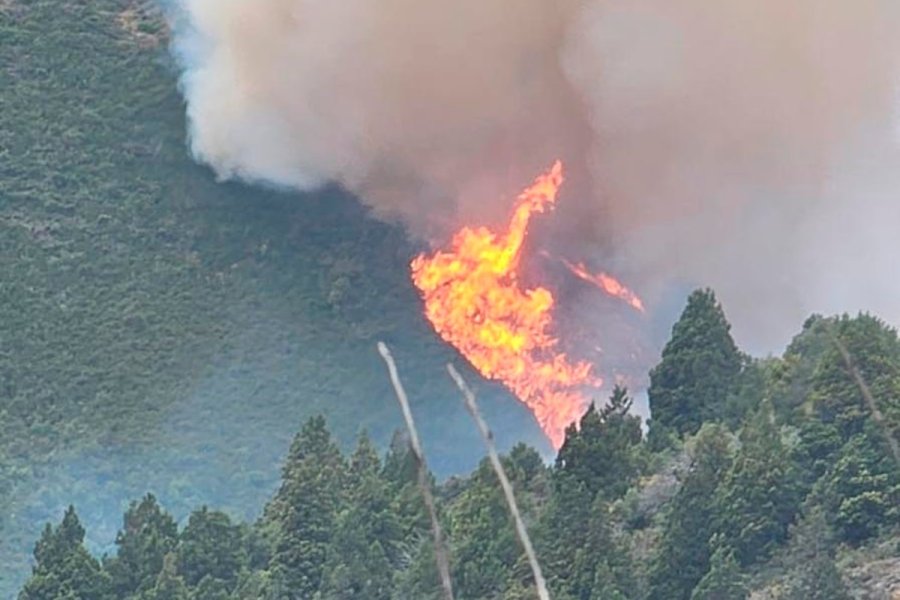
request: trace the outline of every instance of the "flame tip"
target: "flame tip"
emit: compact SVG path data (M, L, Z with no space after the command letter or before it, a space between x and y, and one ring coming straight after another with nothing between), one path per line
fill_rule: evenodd
M463 227L453 236L450 250L419 254L410 262L411 276L425 303L425 315L442 338L458 349L483 376L500 381L528 406L555 448L562 444L566 427L580 417L588 401L582 393L582 388L602 386L602 380L592 374L592 365L585 361L572 361L558 348L559 340L550 333L553 324L552 311L555 301L551 291L541 286L523 290L517 275L521 249L532 214L552 208L563 179L563 162L558 160L519 195L506 231L500 235L484 227Z

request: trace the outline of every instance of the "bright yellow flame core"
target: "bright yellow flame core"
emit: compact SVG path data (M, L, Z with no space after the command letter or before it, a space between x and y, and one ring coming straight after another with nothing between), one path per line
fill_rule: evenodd
M517 278L521 250L531 216L552 209L563 180L562 164L557 161L550 171L538 177L533 184L519 195L508 229L502 236L484 227L464 228L455 234L449 251L438 251L431 255L421 254L411 262L412 279L424 298L426 316L442 338L457 348L483 376L503 382L533 413L554 447L559 448L564 439L565 428L580 417L588 402L582 391L587 386L599 386L601 381L592 375L590 365L585 362L570 362L566 355L558 350L558 340L551 335L553 296L547 288L522 289Z

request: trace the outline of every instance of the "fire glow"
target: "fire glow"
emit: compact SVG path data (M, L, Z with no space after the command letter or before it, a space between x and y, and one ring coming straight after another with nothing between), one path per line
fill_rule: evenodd
M592 284L610 296L617 298L625 302L639 312L644 313L645 309L642 300L632 291L613 277L603 272L593 273L589 272L583 263L574 264L563 259L563 264L576 276L585 281Z
M453 236L450 250L418 255L411 263L412 279L424 298L426 316L440 336L459 350L484 377L500 381L528 406L555 448L559 448L564 438L565 428L580 417L589 401L584 392L587 387L599 387L603 381L591 373L591 365L583 361L571 361L559 348L559 340L552 335L554 295L543 286L525 290L520 284L518 271L522 247L532 215L553 209L563 179L561 162L557 163L519 195L507 230L499 234L485 227L464 227ZM600 288L642 310L639 299L609 275ZM632 295L624 298L622 291Z

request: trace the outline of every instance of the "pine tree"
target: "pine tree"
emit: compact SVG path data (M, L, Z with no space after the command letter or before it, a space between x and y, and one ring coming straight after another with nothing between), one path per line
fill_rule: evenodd
M715 510L715 493L731 464L731 438L724 426L708 424L703 426L689 445L691 462L687 472L683 474L681 486L669 504L660 542L651 562L649 572L649 600L688 600L692 590L709 569L710 541L715 531L715 525L712 518Z
M457 498L448 512L449 524L448 538L452 540L452 552L454 559L453 578L461 598L491 598L502 592L507 583L508 575L523 553L515 535L506 503L495 474L486 458L481 463L464 490Z
M334 528L336 516L343 506L345 464L340 452L327 429L324 418L319 416L308 420L292 443L283 471L282 484L274 498L267 507L264 520L277 531L270 567L272 585L279 586L290 600L311 598L319 588Z
M397 568L397 547L402 533L397 517L391 510L388 484L381 476L381 464L367 435L363 434L351 459L347 482L348 506L338 516L325 567L321 595L322 599L364 598L374 600L388 600L392 590L392 574Z
M845 316L827 321L829 343L823 353L813 374L809 400L821 420L836 427L845 441L862 432L870 416L870 409L848 367L845 358L835 340L839 341L847 351L855 368L866 382L873 395L881 405L880 410L887 420L886 429L880 433L900 437L900 342L895 331L876 318L865 314L852 318Z
M175 553L169 553L164 558L162 568L157 577L152 589L144 593L140 596L141 600L188 600L189 596L187 587L182 577L178 576Z
M851 600L849 594L834 561L835 543L833 532L823 509L816 505L810 505L804 511L804 515L797 525L792 527L789 551L793 564L786 579L785 591L781 597L785 600Z
M27 582L19 596L19 600L103 600L113 598L110 579L101 569L99 562L90 555L83 545L85 530L81 525L73 507L69 506L60 525L53 529L48 523L35 548L34 555L36 562L31 579Z
M767 557L773 548L784 541L799 504L799 491L787 451L781 440L780 432L769 404L765 405L751 418L740 433L741 448L717 492L715 513L718 519L718 530L733 548L740 563L745 566Z
M117 535L116 542L118 549L116 556L105 561L105 569L112 578L115 594L122 598L143 592L155 586L157 577L162 569L165 556L174 549L177 543L177 526L174 519L161 508L152 494L148 494L139 503L133 502L125 514L122 528Z
M402 537L405 544L414 544L430 531L430 520L418 486L417 464L410 449L408 436L396 431L392 438L382 471L382 476L388 485L391 498L391 510L398 518L403 532Z
M871 424L864 432L853 437L842 449L837 460L820 481L818 486L821 490L826 505L841 539L852 544L858 544L876 535L881 529L900 522L900 470L875 427Z
M609 506L599 495L592 506L589 519L585 525L586 535L584 545L574 549L573 570L567 590L573 597L586 600L607 599L611 600L628 598L627 592L634 590L634 582L631 577L626 550L614 533L611 521Z
M227 582L213 576L207 575L201 579L195 587L189 593L189 600L231 600L232 597Z
M625 388L616 386L607 405L599 411L592 405L581 419L577 428L573 425L566 430L566 438L556 458L556 477L572 478L583 485L591 497L599 493L608 501L621 497L640 474L642 467L642 435L639 417L630 415L631 401Z
M209 510L205 506L190 515L188 522L180 536L177 551L177 564L179 573L190 587L198 586L203 579L210 578L222 583L224 588L229 590L233 588L243 563L242 533L240 527L231 523L230 518L222 512ZM211 583L206 586L211 589Z
M719 546L710 559L710 567L708 572L701 580L690 596L690 600L743 600L749 597L749 592L743 578L732 550L726 544L714 540L713 544Z
M648 394L652 418L649 424L651 438L658 446L663 444L669 432L682 436L695 433L705 421L718 420L724 417L726 402L737 384L744 360L730 335L730 326L712 290L696 290L688 299L687 306L673 329L672 337L663 350L661 362L651 372Z

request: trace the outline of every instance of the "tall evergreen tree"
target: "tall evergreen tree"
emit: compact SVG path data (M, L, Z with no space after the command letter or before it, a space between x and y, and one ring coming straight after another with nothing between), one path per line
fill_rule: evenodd
M552 590L554 598L570 596L569 590L578 573L575 562L575 554L578 548L586 547L588 538L587 525L591 517L592 496L581 481L571 476L561 476L555 472L551 495L541 516L536 531L536 547L545 575Z
M845 316L825 321L829 342L815 368L809 399L814 411L825 423L833 424L846 440L863 431L871 411L847 364L839 343L846 349L855 368L866 382L886 419L881 435L892 435L900 439L900 342L895 331L877 318L862 314L854 318Z
M732 547L738 560L745 566L767 557L773 548L784 541L799 504L799 491L787 450L784 445L770 405L766 403L746 424L740 434L741 447L717 492L715 513L718 519L718 530Z
M449 511L450 526L448 536L453 541L452 551L454 559L453 577L460 596L468 598L487 598L496 596L504 590L511 570L523 553L514 532L506 503L495 474L486 458L481 463L463 492L457 497Z
M733 552L726 544L720 541L713 543L718 547L710 559L710 567L708 572L700 581L690 596L690 600L743 600L749 597L749 592Z
M386 600L391 597L393 572L397 569L397 549L402 533L398 519L391 509L390 488L381 475L380 461L367 435L363 434L350 461L347 484L348 506L338 515L325 566L325 573L320 595L324 599L364 598L374 600Z
M639 417L629 414L632 403L625 388L616 386L607 405L598 411L594 405L589 408L576 427L572 425L566 431L565 440L556 457L556 478L572 478L581 484L592 498L599 493L607 500L613 500L622 496L639 475L643 466L642 447L642 433Z
M586 534L583 545L573 549L572 564L572 575L566 583L566 591L575 599L586 600L628 598L635 588L628 562L627 552L614 533L611 521L609 506L599 495L593 503L588 521L584 525Z
M502 489L488 460L483 460L469 481L461 482L447 513L449 525L448 536L452 542L453 570L454 581L461 597L488 597L516 595L533 589L533 576L516 535ZM534 514L534 496L545 494L548 486L547 471L539 455L532 449L519 443L501 460L514 491L519 509L524 519L530 520Z
M788 555L793 563L786 580L785 591L781 597L785 600L851 600L849 594L834 561L835 543L833 532L823 509L817 505L808 505L804 511L804 515L797 525L792 528Z
M870 424L863 433L854 436L842 449L837 460L821 479L818 486L822 491L826 505L841 539L852 544L858 544L874 536L883 528L900 523L900 470L874 425Z
M283 590L289 600L310 599L319 588L334 528L335 519L344 502L344 461L326 426L324 418L319 415L308 420L292 443L283 471L282 485L266 509L265 520L275 528L274 552L269 566L273 584Z
M188 590L183 578L178 575L176 561L175 553L169 553L164 557L163 566L157 577L153 588L145 592L140 596L140 600L189 600Z
M54 528L48 524L35 547L34 556L36 561L31 579L27 582L19 596L19 600L104 600L113 598L109 576L103 572L98 561L91 556L83 545L85 531L81 525L73 507L69 506L60 525Z
M232 589L240 572L244 559L242 543L242 532L239 526L233 524L227 514L217 511L211 511L205 506L190 515L188 522L180 536L177 551L177 559L178 571L189 586L198 586L203 579L212 579L222 583L222 587L228 590ZM207 589L212 589L212 583L207 583Z
M389 488L393 513L397 515L402 528L404 543L414 544L430 531L430 520L418 486L417 464L410 449L408 436L396 431L392 438L382 471L382 475Z
M158 574L162 571L165 556L173 550L177 543L177 526L175 520L161 508L152 494L148 494L138 503L134 501L124 515L123 527L117 535L116 542L118 549L115 557L106 560L104 566L112 578L114 591L117 596L123 598L133 594L138 594L156 586Z
M693 292L682 315L673 328L672 337L663 349L661 362L650 372L650 384L648 394L652 418L649 424L651 438L657 446L664 444L669 432L682 436L695 433L705 421L721 419L724 415L727 400L737 384L744 360L730 334L730 326L713 292L708 289Z
M706 424L688 446L691 457L690 467L682 476L681 486L669 504L660 541L650 565L649 574L649 600L688 600L692 590L709 569L710 541L715 531L715 524L712 516L715 510L715 493L731 464L731 436L724 427L716 424Z

